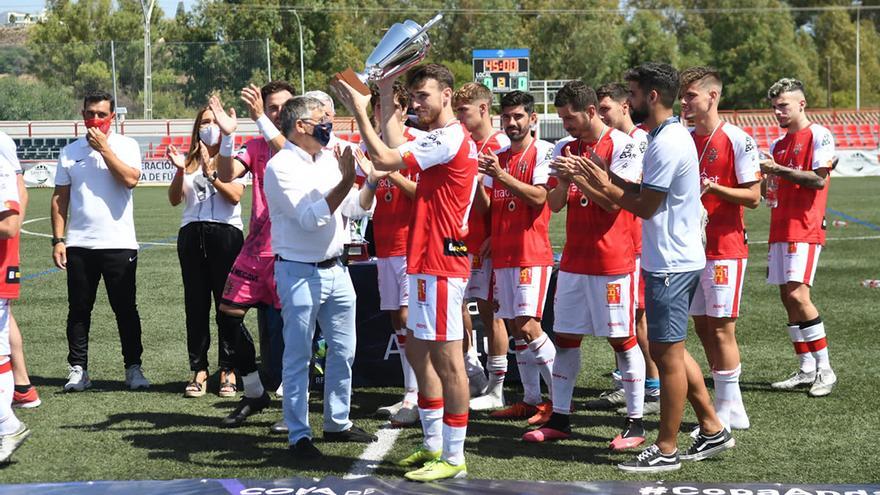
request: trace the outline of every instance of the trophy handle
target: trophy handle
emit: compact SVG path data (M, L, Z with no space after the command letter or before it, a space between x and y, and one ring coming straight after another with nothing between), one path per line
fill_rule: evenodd
M420 38L427 33L428 30L435 24L440 21L443 17L443 13L438 13L430 20L418 31L411 37L412 40L416 40ZM397 47L399 48L390 53L384 58L379 62L379 65L383 65L398 55L398 53L402 47Z

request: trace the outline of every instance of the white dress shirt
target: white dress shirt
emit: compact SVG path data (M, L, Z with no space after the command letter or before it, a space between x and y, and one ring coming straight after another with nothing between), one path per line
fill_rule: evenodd
M361 218L371 213L360 207L359 191L353 188L335 211L331 213L326 197L342 178L337 161L331 150L322 150L313 157L297 146L288 145L269 160L265 173L264 188L271 221L272 250L275 254L286 260L311 263L317 263L342 254L346 243L350 242L348 220Z

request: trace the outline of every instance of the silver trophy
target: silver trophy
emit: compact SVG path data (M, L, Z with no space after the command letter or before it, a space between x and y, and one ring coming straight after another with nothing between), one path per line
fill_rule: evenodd
M387 31L365 63L365 69L363 73L356 73L350 68L333 76L338 80L342 80L363 94L371 94L366 83L393 77L407 70L421 61L425 58L430 47L430 41L426 32L443 17L441 12L432 18L423 27L411 20L393 24Z
M348 225L351 241L345 245L345 250L344 255L347 263L349 262L366 261L370 259L368 248L368 243L365 238L367 227L370 219L368 215L359 220L349 219L349 225Z

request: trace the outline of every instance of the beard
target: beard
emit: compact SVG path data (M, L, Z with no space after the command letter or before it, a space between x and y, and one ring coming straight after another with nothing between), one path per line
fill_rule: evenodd
M649 114L647 106L641 107L632 106L630 110L630 114L633 121L638 124L644 122L648 118Z
M529 133L531 129L521 129L517 127L510 127L504 130L510 140L515 142L519 142L523 140Z
M438 119L441 112L441 109L426 108L424 112L421 112L417 114L419 125L427 127L434 123Z

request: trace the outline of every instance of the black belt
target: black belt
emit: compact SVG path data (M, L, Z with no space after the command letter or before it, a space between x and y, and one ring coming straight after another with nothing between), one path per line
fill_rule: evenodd
M318 262L304 262L292 260L288 260L283 258L279 255L275 255L275 261L300 263L315 266L315 267L324 269L334 267L339 261L339 256L334 257Z

